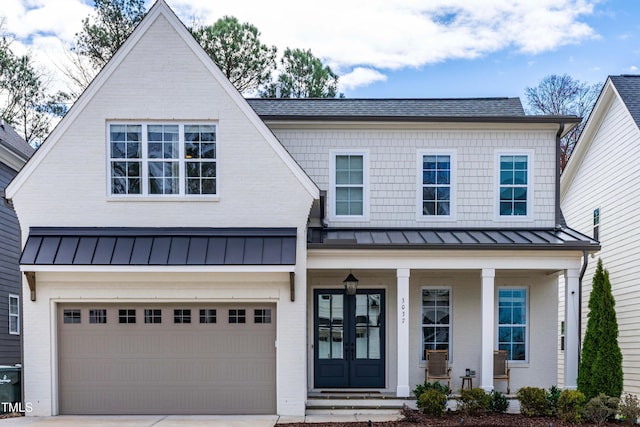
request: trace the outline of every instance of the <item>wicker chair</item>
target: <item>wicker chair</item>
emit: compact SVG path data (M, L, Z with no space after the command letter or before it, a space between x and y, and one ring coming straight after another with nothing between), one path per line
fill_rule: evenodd
M508 350L494 350L494 380L506 380L507 384L507 394L510 394L510 369L508 366Z
M451 369L448 365L448 350L426 350L425 353L426 362L425 377L426 382L447 380L447 385L450 389L451 383Z

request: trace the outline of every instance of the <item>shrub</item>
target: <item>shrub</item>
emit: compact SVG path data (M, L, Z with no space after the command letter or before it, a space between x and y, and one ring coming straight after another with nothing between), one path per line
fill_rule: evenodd
M630 424L634 424L636 420L640 417L640 403L638 399L633 395L629 394L625 394L619 405L619 411L623 418L625 423Z
M558 400L561 394L562 390L554 385L550 387L547 391L546 395L547 403L547 415L552 416L557 416Z
M601 426L617 413L619 402L619 398L606 396L606 395L602 393L591 399L584 407L583 411L585 418Z
M578 423L582 421L582 409L586 399L585 395L581 392L577 390L564 390L560 395L558 401L557 413L559 418L565 421Z
M546 415L547 403L547 397L545 389L534 387L524 387L519 389L516 395L520 403L520 411L522 414L530 417L535 416L542 416Z
M435 390L443 393L446 397L450 395L451 391L449 387L436 381L432 383L426 381L422 384L419 384L414 388L413 392L417 399L418 399L417 404L419 408L421 408L419 400L420 396L427 390Z
M584 393L588 399L595 397L600 393L619 398L622 392L623 385L622 356L618 343L618 326L615 309L615 302L612 292L608 271L603 268L602 261L600 258L592 282L592 289L588 305L589 309L587 325L582 348L577 381L578 389Z
M471 390L461 390L460 398L457 399L460 403L459 409L464 413L471 415L477 415L482 414L488 411L491 401L491 395L487 394L482 388L476 388Z
M509 406L509 401L505 395L499 391L493 390L490 395L490 399L489 410L490 412L499 413L505 413Z
M422 409L425 414L436 417L442 416L445 410L447 401L447 396L442 392L438 390L434 389L430 389L425 391L419 396L418 401L418 406Z

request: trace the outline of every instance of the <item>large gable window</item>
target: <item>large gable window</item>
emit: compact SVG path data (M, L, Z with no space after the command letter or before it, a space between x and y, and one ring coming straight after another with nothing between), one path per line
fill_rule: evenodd
M163 123L133 124L120 124L114 123L109 125L109 194L114 195L150 195L155 196L178 195L217 195L217 169L216 124L167 124Z

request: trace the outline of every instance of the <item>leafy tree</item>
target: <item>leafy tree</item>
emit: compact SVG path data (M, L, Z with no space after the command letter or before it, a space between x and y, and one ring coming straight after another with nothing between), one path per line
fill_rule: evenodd
M66 112L66 96L61 93L51 96L47 95L47 76L35 66L30 55L16 56L10 48L11 40L4 30L0 21L0 84L0 99L4 100L0 108L2 119L14 127L19 134L30 144L36 146L42 142L48 133L54 116L63 116Z
M563 170L584 128L587 119L597 99L602 84L598 83L590 85L572 78L568 74L560 75L553 74L544 77L536 87L526 87L527 102L531 113L536 114L561 115L575 115L582 118L582 122L568 133L561 141L561 170Z
M599 259L592 283L592 289L589 301L589 310L587 326L582 351L578 374L578 389L584 393L587 399L592 399L602 393L611 397L619 398L623 389L622 355L618 343L618 327L615 310L615 301L612 294L608 271L603 268L602 260Z
M271 80L271 72L276 69L276 56L277 48L261 43L259 39L260 33L256 27L248 23L240 23L236 17L225 16L210 26L202 26L191 31L193 35L207 53L236 88L239 92L244 93L257 90Z
M281 72L276 81L271 83L261 94L262 97L271 98L333 98L338 96L338 77L329 66L323 66L321 60L313 55L310 50L293 49L287 48L280 62L282 66Z
M101 69L125 41L135 27L143 18L146 12L143 0L94 0L95 15L86 17L83 21L82 31L76 34L76 45L74 49L80 54L88 57L96 68Z

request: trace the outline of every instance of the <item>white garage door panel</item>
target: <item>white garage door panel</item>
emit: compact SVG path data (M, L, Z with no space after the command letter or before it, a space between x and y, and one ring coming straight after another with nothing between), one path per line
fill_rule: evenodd
M101 304L59 306L59 368L60 412L64 414L240 414L276 412L275 381L275 306L263 305L164 305L110 306ZM144 309L162 309L162 319L160 324L145 324ZM119 309L136 309L136 324L119 324ZM89 310L106 308L107 324L89 323ZM229 324L229 309L243 309L246 313L246 324ZM174 309L191 309L191 324L174 323ZM216 309L216 324L200 323L199 309ZM64 310L80 310L80 324L64 323ZM253 312L257 310L270 310L270 323L257 323Z

